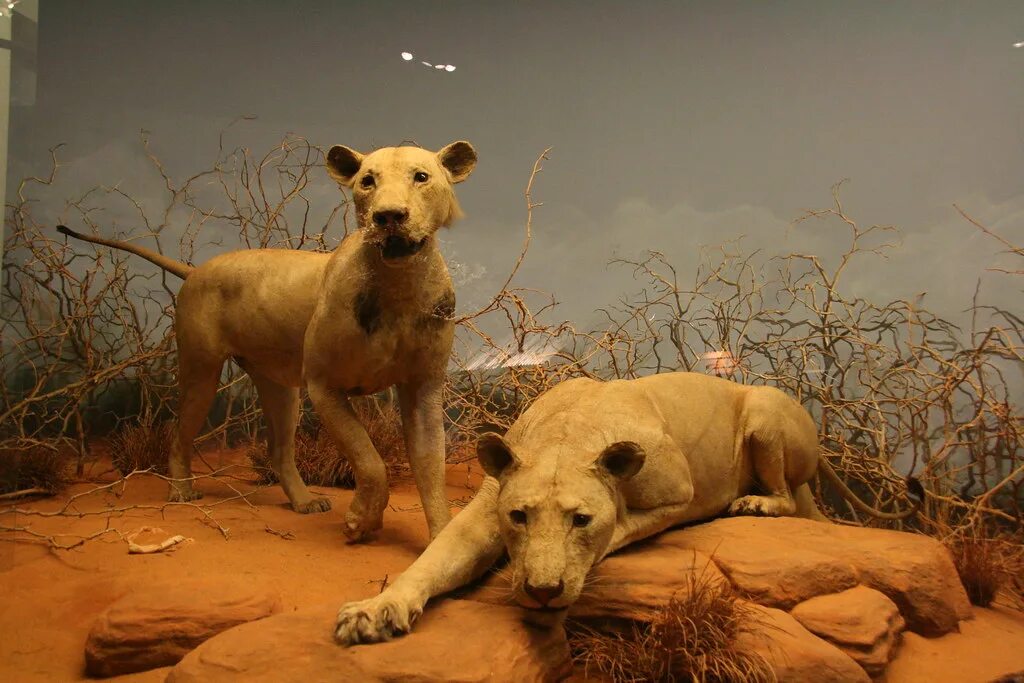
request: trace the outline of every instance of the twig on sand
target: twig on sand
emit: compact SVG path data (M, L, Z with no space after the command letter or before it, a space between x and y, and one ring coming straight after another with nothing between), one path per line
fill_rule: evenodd
M265 524L265 530L266 532L280 537L285 540L295 540L295 535L291 530L281 531L272 528L269 524Z

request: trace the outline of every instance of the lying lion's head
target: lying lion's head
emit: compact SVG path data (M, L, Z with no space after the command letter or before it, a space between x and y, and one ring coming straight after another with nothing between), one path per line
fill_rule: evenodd
M475 150L468 142L457 141L435 153L418 147L395 147L383 148L366 155L341 145L332 146L327 156L327 169L332 178L341 185L352 189L359 227L366 231L367 241L379 248L385 260L395 262L418 253L439 227L446 227L462 215L453 190L453 184L463 181L471 174L477 159Z
M568 607L579 597L590 569L602 557L612 538L621 503L617 488L641 469L645 458L643 449L635 442L618 442L589 454L574 453L572 458L538 457L536 453L520 453L497 434L484 434L478 442L478 457L485 471L500 482L498 513L501 532L509 555L514 596L522 606L532 608L560 609Z

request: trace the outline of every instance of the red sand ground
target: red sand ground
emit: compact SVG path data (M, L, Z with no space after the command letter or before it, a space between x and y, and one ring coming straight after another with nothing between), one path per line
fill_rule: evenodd
M154 555L128 555L126 543L112 534L71 551L56 551L24 543L0 543L0 681L85 681L83 645L93 619L119 596L155 581L228 576L277 588L288 610L326 604L338 605L375 594L384 576L395 577L416 557L428 540L415 489L409 482L398 482L393 489L383 533L371 544L355 546L343 543L340 518L352 495L349 491L322 489L332 498L334 509L327 514L297 515L288 508L282 491L276 486L257 492L251 499L254 509L237 500L215 508L214 517L231 532L226 541L217 530L201 522L199 511L183 507L168 508L165 513L135 510L112 520L111 525L126 533L142 526L159 526L170 535L182 534L195 540L174 552ZM909 633L885 680L889 683L916 682L983 682L1012 671L1024 670L1024 615L1004 609L976 609L976 618L963 624L961 632L930 640ZM154 504L164 500L166 484L149 478L130 481L124 497L91 496L80 509L99 509L107 505ZM0 524L31 523L36 532L85 534L104 528L103 518L14 519L12 514L0 514ZM449 466L448 489L450 499L468 499L480 478L475 464ZM199 483L209 503L234 494L221 484L207 480ZM108 680L162 682L167 668ZM53 510L62 501L46 500L23 505L35 510ZM268 532L267 526L281 532L293 532L293 541ZM78 484L67 495L89 489L96 485ZM245 483L233 483L241 491L252 490Z

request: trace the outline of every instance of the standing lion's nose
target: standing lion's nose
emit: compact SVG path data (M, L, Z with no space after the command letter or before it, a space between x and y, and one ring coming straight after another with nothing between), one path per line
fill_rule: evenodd
M398 227L402 225L408 217L408 211L404 209L390 209L386 210L381 210L373 212L373 221L377 227L383 228L390 227Z
M527 594L543 606L546 606L549 602L562 594L564 590L564 582L560 579L556 586L541 586L539 587L531 585L527 579L524 584L524 589Z

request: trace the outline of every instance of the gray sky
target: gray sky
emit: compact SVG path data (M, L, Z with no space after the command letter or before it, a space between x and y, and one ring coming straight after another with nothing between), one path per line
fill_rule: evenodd
M554 291L565 304L562 315L587 324L595 308L632 286L628 273L603 267L613 252L629 256L647 248L664 250L684 271L693 266L696 247L745 234L750 247L835 252L838 234L812 226L786 231L802 208L829 206L831 184L845 177L844 204L862 222L896 223L907 237L884 272L875 261L852 274L853 290L879 298L905 297L927 290L932 307L953 312L968 304L977 274L996 261L997 246L978 237L951 208L954 201L1013 240L1024 241L1024 50L1011 47L1024 38L1024 3L1010 2L602 2L290 2L43 0L40 7L37 102L31 130L12 130L33 148L12 169L44 170L46 148L61 141L68 166L58 189L65 197L99 182L118 183L145 198L160 193L138 145L139 128L152 130L154 148L174 174L193 172L210 164L221 127L241 113L260 117L233 133L233 141L261 152L292 130L323 146L339 142L362 150L412 139L431 149L462 138L477 146L481 165L458 191L468 217L444 236L448 252L483 275L459 291L461 305L489 294L508 270L522 237L523 189L535 157L547 146L555 147L536 186L535 245L517 283ZM997 302L1018 301L1021 284L990 277L985 286ZM458 66L454 73L436 72L418 64L419 59Z

